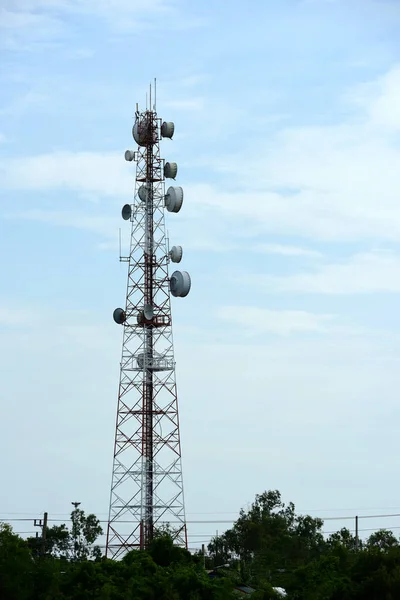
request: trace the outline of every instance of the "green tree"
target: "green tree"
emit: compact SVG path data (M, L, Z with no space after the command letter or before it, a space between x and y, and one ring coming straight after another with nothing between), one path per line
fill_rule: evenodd
M238 518L231 529L227 531L221 536L212 540L208 547L210 553L214 560L214 564L219 561L225 562L237 557L241 564L241 571L243 579L254 584L266 581L276 581L278 585L284 584L287 578L287 574L299 565L320 555L326 545L321 532L322 520L306 516L296 515L294 503L284 505L279 492L275 490L258 495L248 511L241 510Z
M100 547L94 545L94 543L103 532L98 519L94 514L85 515L84 511L77 508L75 508L71 514L72 525L70 535L73 545L73 554L72 556L74 560L84 560L90 558L94 558L99 559L101 555Z
M102 554L100 548L94 544L98 537L103 533L98 519L93 513L86 516L83 510L75 509L71 513L71 530L64 524L47 527L46 532L45 554L61 559L70 560L100 559ZM41 550L41 538L28 538L27 542L31 550L34 557L40 556Z
M153 539L149 547L148 552L156 564L160 566L166 567L172 564L189 564L193 562L193 556L185 549L174 545L173 539L170 533L166 531L161 532L156 534Z
M0 596L1 600L29 600L33 586L34 562L28 544L12 531L11 526L5 523L0 523Z
M327 539L327 544L329 548L333 548L338 546L342 546L350 550L356 550L357 546L356 539L347 528L342 528L341 530L330 535ZM361 549L363 545L361 540L358 540L358 549Z
M382 551L386 551L392 548L398 547L399 543L398 541L392 532L384 529L375 532L367 539L366 546L369 548L376 548Z

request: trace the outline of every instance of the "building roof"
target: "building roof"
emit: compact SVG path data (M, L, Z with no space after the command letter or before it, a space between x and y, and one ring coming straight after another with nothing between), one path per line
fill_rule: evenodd
M252 593L256 591L254 588L244 585L238 585L234 587L235 591L239 591L239 592L247 595L251 595Z

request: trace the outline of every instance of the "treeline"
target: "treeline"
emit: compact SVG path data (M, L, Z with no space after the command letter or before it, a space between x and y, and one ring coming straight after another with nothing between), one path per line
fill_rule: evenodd
M288 600L400 600L400 542L391 531L381 530L374 533L365 541L357 540L348 529L343 529L325 538L322 532L323 520L309 516L297 515L293 503L283 504L279 491L269 491L257 496L249 511L240 511L239 517L231 529L212 541L209 548L213 562L220 564L228 563L240 573L239 578L260 591L251 598L271 598L270 584L286 589Z
M297 515L293 504L284 505L278 491L270 491L257 496L250 509L242 511L231 529L211 541L205 559L200 553L193 555L181 548L175 547L169 531L159 532L147 552L130 551L121 561L106 560L96 542L102 530L96 517L77 509L71 514L71 529L64 525L47 528L45 544L40 538L21 539L7 524L0 524L0 600L6 600L212 600L226 600L239 597L241 584L255 589L251 596L252 600L276 600L281 597L275 588L286 590L288 600L400 600L400 548L398 539L388 530L377 531L364 541L357 541L348 529L344 529L326 538L322 533L322 520L308 516Z
M131 551L119 562L102 557L98 547L92 545L94 530L101 532L93 515L89 515L93 528L86 528L87 519L81 510L81 526L78 533L75 521L70 532L65 525L47 530L46 553L42 553L41 539L22 540L7 524L0 525L0 600L172 600L191 599L223 600L232 598L232 585L229 579L213 581L208 577L201 560L184 549L175 547L169 534L159 534L147 552Z

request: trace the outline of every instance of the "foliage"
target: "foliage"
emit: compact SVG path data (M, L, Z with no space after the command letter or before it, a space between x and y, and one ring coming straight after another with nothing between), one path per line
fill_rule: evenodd
M101 530L95 518L86 518L83 513L75 511L71 532L64 526L49 529L49 544L45 555L41 556L35 538L25 541L12 532L10 525L0 525L0 600L85 600L89 598L96 600L228 600L233 598L231 581L211 581L199 560L184 549L174 546L172 537L166 532L157 535L147 552L131 551L120 561L94 558L91 548Z
M25 542L17 535L13 533L12 529L8 524L0 523L0 597L2 600L11 599L25 600L30 598L30 591L33 585L33 561L29 550Z
M289 600L400 600L400 547L398 539L390 531L382 530L373 533L362 545L346 528L323 539L322 522L309 516L297 515L293 503L285 505L278 491L269 491L257 496L248 511L241 511L233 527L210 542L208 560L214 567L228 565L214 570L212 579L204 568L204 556L192 555L184 549L174 546L174 533L167 529L157 531L148 551L129 551L120 562L104 558L95 544L101 532L100 524L95 516L76 509L71 515L72 526L58 525L47 529L45 554L41 555L42 541L35 538L23 540L7 524L0 524L0 599L5 600L226 600L240 597L233 591L236 586L247 583L256 589L252 596L253 600L280 600L275 587L286 588Z
M101 551L99 547L93 544L103 532L98 519L94 514L85 515L84 511L77 508L71 512L71 529L69 530L65 524L47 527L45 549L46 554L54 557L78 561L90 559L100 559L101 555ZM28 538L28 544L32 551L32 554L36 557L40 555L41 549L41 538Z
M322 532L322 521L309 516L297 515L293 503L283 504L279 491L269 491L255 497L255 501L247 511L242 510L232 528L210 542L209 551L214 566L228 562L232 564L238 563L242 581L256 588L257 592L252 595L253 599L275 597L271 586L285 588L291 600L398 600L400 596L400 545L392 532L381 530L372 534L364 543L356 540L349 530L344 528L324 539Z
M226 562L237 556L240 562L243 578L252 583L257 583L267 578L275 577L280 571L292 570L298 565L319 555L325 545L321 531L323 521L307 516L296 516L294 504L290 503L286 506L282 501L279 491L269 491L257 496L250 509L246 512L242 510L238 519L232 528L219 537L212 540L208 547L215 564Z

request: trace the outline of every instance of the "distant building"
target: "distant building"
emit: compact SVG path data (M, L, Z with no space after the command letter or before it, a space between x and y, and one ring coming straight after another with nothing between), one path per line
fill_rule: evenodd
M253 588L245 585L239 585L235 587L234 590L238 595L249 596L254 592L257 591Z
M214 569L207 571L208 576L212 579L218 578L222 578L225 576L229 576L230 573L227 565L223 565L222 567L217 567ZM243 596L250 596L257 590L247 585L241 584L235 586L234 590L238 595ZM286 598L287 594L283 588L279 587L273 587L277 594L283 598Z

